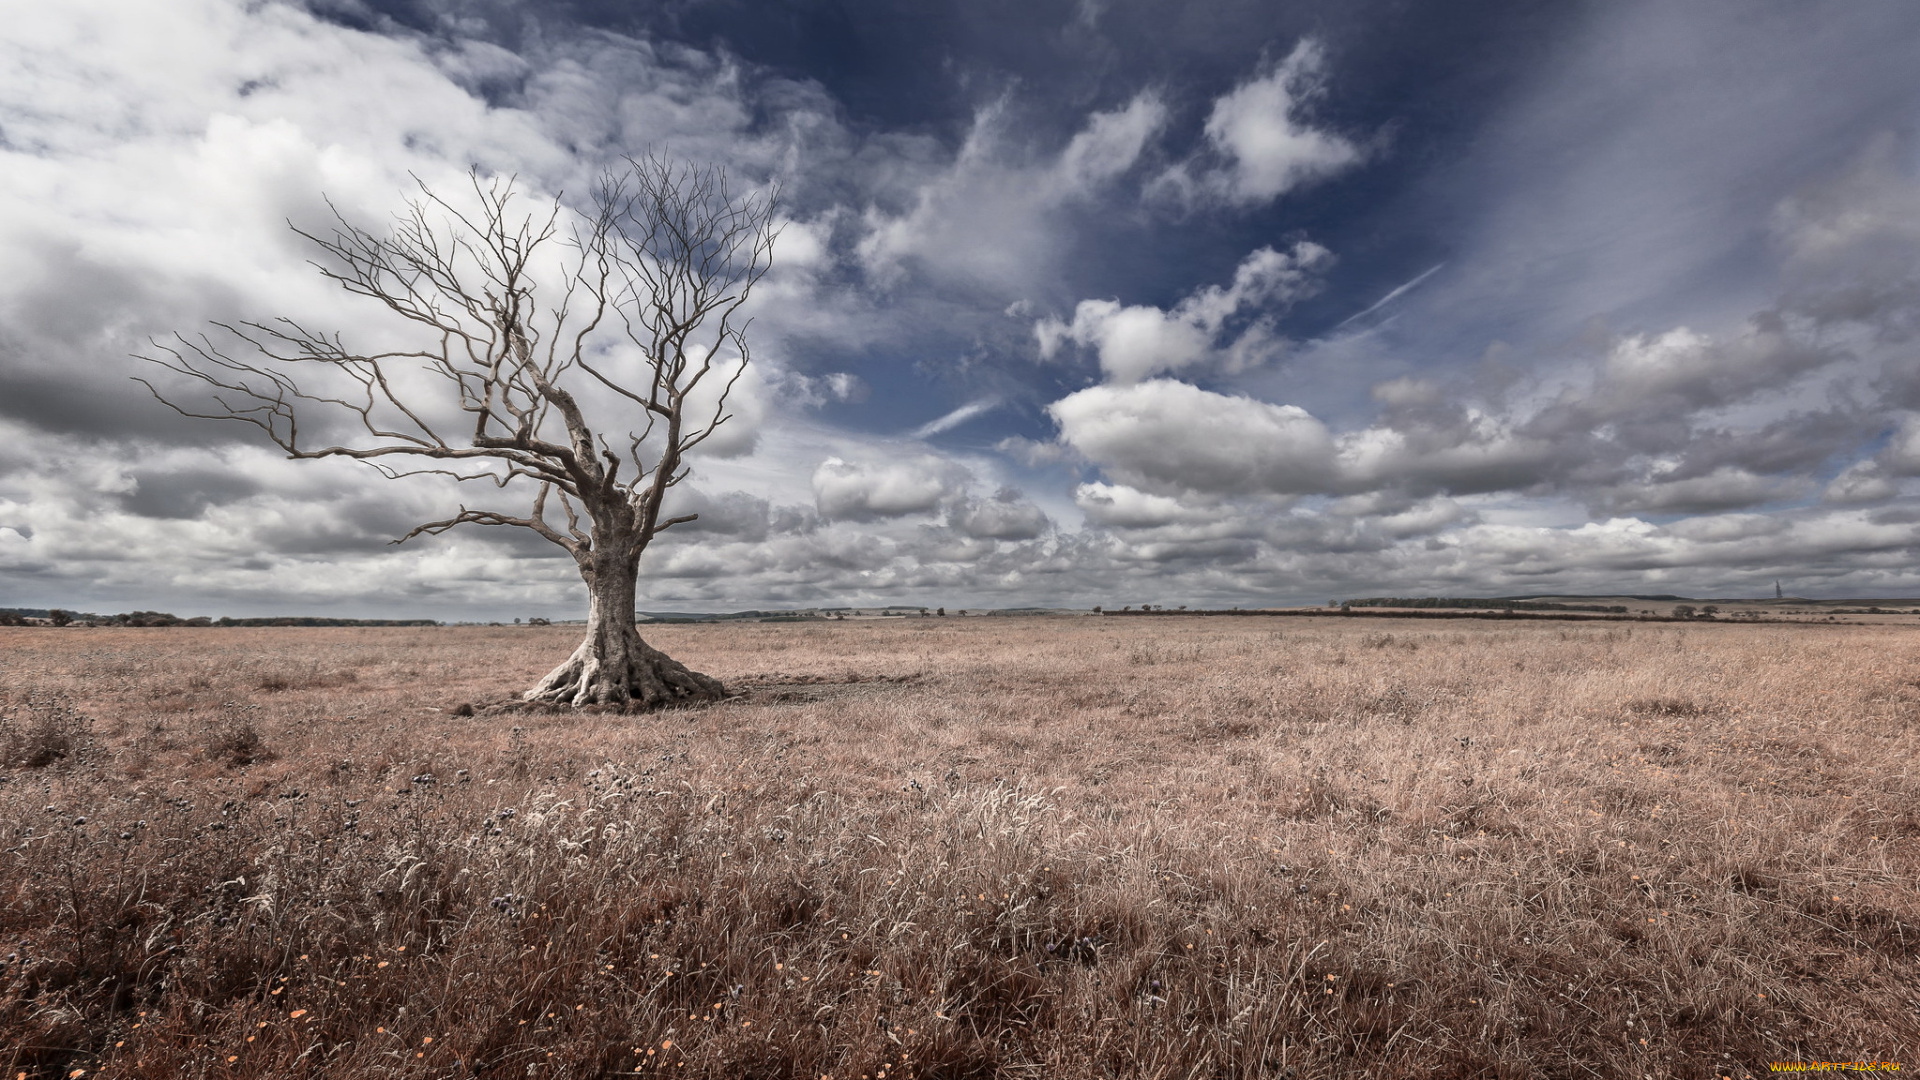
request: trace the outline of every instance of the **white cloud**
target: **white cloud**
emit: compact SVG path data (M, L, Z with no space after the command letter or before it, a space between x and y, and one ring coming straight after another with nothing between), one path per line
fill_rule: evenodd
M1010 540L1029 540L1042 536L1052 524L1046 514L1016 490L1009 488L1000 490L992 499L965 499L955 505L949 519L952 527L968 536L979 539Z
M1216 520L1219 516L1172 497L1144 492L1129 486L1096 482L1080 484L1074 489L1074 501L1089 521L1097 525L1130 529L1153 528L1197 519Z
M1203 129L1213 151L1225 160L1222 168L1208 169L1197 161L1186 162L1161 175L1157 187L1186 200L1214 199L1241 204L1266 203L1296 188L1333 175L1359 162L1364 154L1356 144L1336 134L1310 126L1305 117L1307 105L1326 91L1325 52L1315 39L1302 39L1285 59L1216 100Z
M1612 392L1609 396L1623 408L1655 396L1685 390L1695 390L1718 373L1722 365L1710 339L1684 326L1656 335L1629 335L1619 340L1606 359L1601 375L1602 385Z
M1182 382L1156 379L1128 386L1097 386L1080 391L1050 405L1049 412L1059 425L1062 441L1125 483L1158 492L1195 491L1229 493L1297 493L1325 490L1332 477L1335 443L1324 425L1301 408L1210 392Z
M1056 402L1048 409L1060 428L1060 442L1123 482L1162 494L1267 495L1342 494L1376 491L1457 493L1508 490L1549 479L1560 464L1548 442L1517 433L1497 418L1469 413L1437 426L1408 420L1401 426L1378 424L1336 435L1303 408L1206 390L1178 380L1155 379L1131 385L1090 387ZM1415 393L1411 385L1389 384L1389 395ZM1370 506L1364 514L1387 512Z
M1432 267L1390 290L1377 301L1343 320L1336 326L1336 330L1363 319L1387 306L1407 294L1445 267L1443 262Z
M1214 344L1231 319L1251 309L1282 309L1318 289L1318 273L1333 261L1328 249L1304 240L1285 253L1264 246L1249 254L1236 269L1231 285L1209 285L1193 292L1169 311L1146 305L1123 305L1116 300L1081 300L1070 323L1052 318L1037 321L1034 332L1043 357L1051 358L1065 342L1095 349L1102 369L1113 382L1124 384L1213 360L1230 370L1245 370L1282 346L1267 319L1256 319L1222 352Z
M691 421L704 425L717 416L723 419L712 435L696 449L702 458L738 457L749 453L755 448L759 435L769 421L782 389L779 370L762 364L743 363L738 356L717 358L712 369L688 399L687 414Z
M1364 490L1377 487L1398 489L1443 490L1458 493L1520 489L1554 476L1561 461L1549 441L1517 433L1500 418L1469 412L1439 424L1422 423L1419 418L1370 426L1338 436L1337 485L1328 490Z
M1141 93L1120 110L1093 114L1085 128L1074 136L1052 167L1042 176L1041 185L1053 199L1088 196L1128 172L1135 164L1150 141L1166 123L1166 108L1155 93Z
M957 279L1004 288L1045 281L1058 252L1056 210L1095 195L1129 171L1166 120L1166 108L1153 93L1141 93L1119 110L1091 114L1086 125L1050 162L1020 163L1007 144L1005 103L981 111L953 163L917 186L910 209L895 215L871 207L857 252L868 273L878 281L898 283L911 267L936 278Z
M982 399L961 406L915 429L912 433L913 438L924 439L957 427L978 416L990 411L999 404L995 399Z
M1474 521L1476 517L1466 508L1451 498L1437 497L1420 502L1396 513L1386 514L1375 519L1373 524L1384 533L1397 539L1431 535L1453 526Z
M1152 306L1124 305L1114 300L1083 300L1077 305L1071 324L1049 319L1038 323L1035 331L1043 356L1052 357L1061 341L1070 341L1096 349L1102 370L1115 382L1131 384L1158 372L1177 370L1201 361L1210 353L1212 338L1203 328Z
M828 520L886 518L931 511L963 488L968 474L956 463L930 455L870 463L850 462L837 457L827 459L813 472L812 485L819 513Z

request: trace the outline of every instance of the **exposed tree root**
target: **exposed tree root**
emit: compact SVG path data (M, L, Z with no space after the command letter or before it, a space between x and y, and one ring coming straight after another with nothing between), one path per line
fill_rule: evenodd
M716 679L693 670L641 641L635 632L626 641L597 641L592 635L563 663L523 696L526 702L570 707L613 706L639 711L721 700L728 695L723 685Z

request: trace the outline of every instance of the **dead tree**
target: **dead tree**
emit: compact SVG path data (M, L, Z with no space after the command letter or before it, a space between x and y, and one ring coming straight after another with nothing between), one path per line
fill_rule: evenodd
M394 543L468 524L526 527L570 553L589 589L587 632L580 648L524 695L531 702L647 708L722 697L722 685L643 642L635 623L640 558L657 535L695 516L665 516L666 496L689 472L685 458L727 421L726 400L750 360L743 306L769 266L777 231L774 194L734 192L724 171L644 158L604 177L584 214L519 211L514 181L473 177L471 206L457 206L424 185L383 236L351 224L337 209L330 234L294 231L319 248L319 272L384 313L380 328L414 335L408 342L380 351L355 351L340 333L313 330L291 319L216 325L218 332L174 338L143 358L201 385L197 404L146 383L158 399L187 416L251 423L291 458L347 458L366 462L388 478L427 474L488 481L531 500L522 511L462 507L450 517L420 525Z

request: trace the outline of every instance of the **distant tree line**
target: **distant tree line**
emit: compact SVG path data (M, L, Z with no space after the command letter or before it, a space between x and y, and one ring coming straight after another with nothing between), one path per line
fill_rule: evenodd
M66 626L76 622L103 621L108 617L59 609L36 609L8 608L0 610L0 626L19 626L49 623L55 626Z
M1379 607L1421 609L1438 608L1460 608L1528 611L1572 611L1622 614L1629 610L1623 605L1573 604L1539 601L1481 598L1452 598L1430 597L1411 598L1391 597L1372 597L1340 601L1339 607Z
M355 619L291 616L241 618L223 617L217 620L206 616L183 618L171 613L151 611L136 611L112 615L75 612L62 609L0 609L0 626L19 626L45 622L57 626L73 625L123 627L306 627L438 626L438 621L424 619L398 620Z
M326 618L316 617L281 617L235 618L226 617L213 621L211 625L225 627L280 627L284 626L307 627L395 627L440 626L440 621L428 619L394 620ZM181 625L193 625L191 621Z

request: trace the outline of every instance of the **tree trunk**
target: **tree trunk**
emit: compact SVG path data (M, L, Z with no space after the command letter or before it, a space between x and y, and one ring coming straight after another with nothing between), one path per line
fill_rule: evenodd
M524 696L526 700L567 706L614 705L649 710L675 704L710 701L725 697L725 689L716 679L693 671L642 641L634 621L638 557L616 553L596 553L594 570L587 577L590 594L587 635L572 655Z

